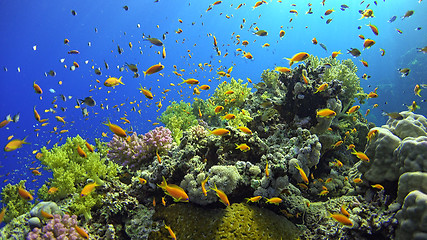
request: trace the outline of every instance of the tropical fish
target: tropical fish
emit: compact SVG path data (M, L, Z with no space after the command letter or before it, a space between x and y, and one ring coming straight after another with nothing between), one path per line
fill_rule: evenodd
M189 202L189 198L188 196L182 188L176 185L172 184L167 184L166 180L163 175L163 182L159 185L158 186L163 189L165 193L173 198L175 202Z
M280 198L278 197L274 197L269 199L267 198L265 199L267 199L266 203L271 203L277 205L278 205L284 201Z
M141 87L137 89L141 91L140 92L144 94L144 96L148 98L149 99L153 99L154 97L150 90L151 90L151 88L148 90L142 87L141 83L140 86Z
M252 134L252 132L249 128L242 126L237 127L239 130L247 134Z
M379 32L378 33L378 28L374 25L370 23L366 26L369 26L374 34L377 36L378 36Z
M77 232L81 237L85 239L89 239L89 236L87 232L86 232L81 228L76 225L74 227Z
M150 41L150 43L152 43L154 45L159 46L163 46L163 45L162 41L156 38L145 38L144 40Z
M267 36L268 34L268 32L264 30L260 30L256 32L253 32L253 34L260 36Z
M12 140L8 143L7 144L4 148L4 151L8 152L16 150L19 148L21 148L23 144L31 144L27 142L25 142L25 141L27 137L26 137L22 140L18 139L14 139Z
M343 225L351 227L353 226L353 222L346 216L342 214L338 213L333 213L333 214L329 212L329 216L327 216L342 224Z
M102 123L105 125L109 127L110 131L117 135L121 137L126 137L127 135L125 130L124 130L119 126L111 123L109 119L108 118L108 123Z
M96 182L93 182L86 184L84 188L82 190L80 194L80 197L84 197L90 194L96 187L100 186L101 185Z
M247 200L247 203L252 202L258 202L261 198L262 200L262 196L254 196L256 197L246 198L244 199Z
M167 225L165 223L165 228L167 229L169 233L171 238L173 239L171 240L176 240L177 239L175 234L171 228Z
M387 21L390 23L394 22L396 20L397 16L393 16Z
M120 84L124 85L124 84L121 79L122 79L122 76L118 79L114 77L110 77L104 82L104 86L109 87L114 87Z
M415 13L414 12L413 10L409 10L404 14L406 15L402 16L402 20L411 16Z
M399 69L401 68L397 69L397 71L398 71L401 73L401 77L405 77L409 75L410 71L410 69L408 68Z
M328 86L328 83L323 83L323 84L319 86L315 92L312 94L316 94L317 92L321 92L325 90Z
M212 131L210 131L210 135L211 134L218 136L222 136L227 135L231 132L229 130L222 128L218 128Z
M346 53L350 53L352 56L356 57L359 57L361 54L361 52L356 48L351 48L347 50L348 52Z
M250 147L246 144L245 143L238 145L239 144L235 144L236 146L235 150L236 149L239 149L244 152L246 152L250 150Z
M308 53L304 52L302 52L295 54L292 58L288 59L290 58L284 58L288 60L289 60L289 65L292 66L294 62L297 62L302 61L306 59L310 56Z
M320 109L322 110L318 110L316 114L318 117L322 117L329 118L334 117L336 116L336 112L332 110L328 109Z
M21 187L18 188L18 194L21 195L19 196L25 200L30 201L32 201L34 199L32 195L26 190Z
M303 181L307 184L309 183L309 181L307 177L307 176L304 171L298 164L299 163L296 163L295 168L298 170L301 177Z
M146 75L150 75L158 72L162 70L163 68L164 70L164 65L162 65L159 61L159 63L154 65L150 67L145 71L143 71L144 75L144 78Z

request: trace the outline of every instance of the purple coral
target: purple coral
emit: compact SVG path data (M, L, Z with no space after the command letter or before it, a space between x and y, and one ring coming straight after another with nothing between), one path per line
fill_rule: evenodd
M75 215L70 216L66 214L62 217L56 213L53 219L49 220L45 226L41 229L36 227L32 231L27 234L27 240L46 239L56 239L60 240L65 239L74 240L81 239L81 237L74 228L77 224L77 216Z
M121 137L114 135L113 139L107 144L110 149L108 153L108 158L123 165L124 166L128 166L132 169L137 169L145 159L149 159L153 157L156 151L160 152L170 150L172 141L171 132L168 128L161 127L157 127L144 135L145 136L139 136L134 132L130 137L129 141Z
M166 128L162 126L161 127L157 127L153 130L152 130L145 134L144 139L145 143L151 148L160 152L169 150L171 148L171 144L173 140L171 135L171 131L167 128Z

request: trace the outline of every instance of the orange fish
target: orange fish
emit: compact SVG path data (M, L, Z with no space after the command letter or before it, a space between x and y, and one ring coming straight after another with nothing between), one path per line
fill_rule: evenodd
M256 197L246 198L244 199L247 200L247 203L252 202L258 202L261 198L262 200L262 196L254 196Z
M164 70L164 66L159 62L159 63L150 67L145 71L143 71L144 75L144 78L146 75L150 75L158 72L162 70L163 68Z
M90 194L95 188L95 187L100 186L100 185L95 182L91 182L91 183L86 184L84 188L82 190L80 194L81 197L84 197Z
M216 186L216 184L214 184L214 188L209 188L216 192L216 194L220 199L220 203L221 201L224 205L229 206L230 204L230 203L227 196L223 191L218 189Z
M167 184L167 183L164 177L163 178L163 182L159 185L158 186L163 189L165 193L173 198L175 202L188 202L189 200L189 198L185 191L180 187L176 185L172 184Z
M34 199L32 195L26 190L21 187L19 187L18 190L19 195L24 199L28 201L32 201Z
M315 45L319 44L318 43L317 39L315 37L312 39L312 43Z
M309 181L306 174L302 168L296 163L295 169L296 168L298 170L299 170L300 175L303 181L307 184L309 183Z
M154 97L150 90L148 90L142 87L141 83L140 86L141 87L137 89L141 91L140 92L144 94L144 96L148 98L149 99L153 99Z
M329 217L333 218L336 221L346 226L352 227L353 225L352 221L346 216L342 214L338 213L333 213L335 214L329 213Z
M34 89L37 94L42 94L43 92L40 86L36 84L36 83L34 80L33 87Z
M87 156L87 155L79 145L77 147L77 151L79 155L80 156L84 158L88 157Z
M288 59L290 58L284 58L288 60L289 60L289 65L292 66L293 64L293 63L305 60L306 59L310 56L308 53L304 52L302 52L295 54L292 58Z
M212 131L209 132L212 134L218 136L223 136L229 134L230 132L229 130L222 128L218 128Z
M88 143L86 140L85 144L88 149L90 152L94 152L94 151L93 147L89 144Z
M30 143L26 142L25 141L27 137L26 136L23 140L15 139L11 141L4 147L4 151L8 152L13 151L17 149L22 147L23 144L28 144Z
M74 227L77 232L77 234L78 232L80 236L85 239L89 239L89 236L87 232L81 228L76 225Z
M271 203L277 205L278 205L284 201L280 198L278 197L275 197L268 199L268 197L266 203Z
M370 22L367 26L369 26L374 34L377 36L378 36L379 32L378 33L378 29L374 24L373 26Z
M126 137L127 135L125 130L124 130L119 126L111 123L109 119L108 118L108 123L102 123L107 126L108 126L111 131L112 132L117 135L121 137Z

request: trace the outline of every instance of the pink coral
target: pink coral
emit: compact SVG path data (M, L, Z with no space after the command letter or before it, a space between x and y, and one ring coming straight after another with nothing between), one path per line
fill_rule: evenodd
M108 158L132 169L138 169L142 164L142 162L153 157L156 151L160 152L170 150L172 141L171 131L167 128L162 127L158 127L143 135L145 136L139 136L134 132L130 137L129 141L121 137L114 135L112 140L107 144L110 149L108 153Z
M65 239L74 240L81 239L81 237L76 231L74 227L77 225L77 216L75 215L70 216L66 214L62 217L56 213L53 219L49 220L45 226L41 229L36 227L32 231L27 234L27 240L44 239Z

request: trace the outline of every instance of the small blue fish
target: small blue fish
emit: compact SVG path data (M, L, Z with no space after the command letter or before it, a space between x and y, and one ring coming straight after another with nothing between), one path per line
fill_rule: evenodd
M397 16L395 16L391 17L388 21L390 23L394 22L396 20Z
M56 91L52 88L50 88L49 91L50 92L54 94Z

